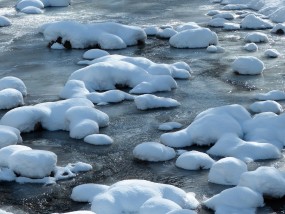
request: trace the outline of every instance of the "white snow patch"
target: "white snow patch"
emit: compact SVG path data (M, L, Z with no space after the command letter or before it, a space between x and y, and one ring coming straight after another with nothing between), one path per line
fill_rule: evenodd
M267 49L264 53L266 57L271 58L276 58L280 56L280 53L275 49Z
M160 30L160 28L156 26L149 26L145 28L144 29L144 30L148 37L149 36L156 36Z
M278 102L270 100L266 100L268 101L262 101L256 102L250 105L249 108L252 112L256 113L267 112L273 112L277 114L281 114L279 113L283 112L283 108L282 107Z
M263 43L261 42L267 43L269 40L266 34L259 32L253 32L255 33L251 33L247 34L244 40L244 41L250 43L250 42L259 43Z
M95 195L97 195L106 191L107 189L108 191L109 186L105 185L88 183L89 184L84 184L77 186L72 189L71 199L74 201L81 202L87 202L91 203Z
M246 44L243 48L245 50L249 51L250 52L254 52L258 51L258 46L254 43L250 43Z
M0 167L0 182L3 181L14 181L16 179L16 175L15 174L12 170L8 168L4 168ZM0 209L0 214L2 214L1 211Z
M113 139L107 135L101 134L91 134L93 135L89 135L84 138L84 142L89 143L87 144L98 145L111 145L113 143Z
M271 31L273 33L280 34L284 34L285 32L285 24L281 23L279 23L275 25Z
M91 60L99 58L105 56L110 55L107 51L99 49L91 49L87 51L83 54L83 58L86 59Z
M226 30L239 30L240 28L240 24L227 22L225 24L224 22L223 29Z
M38 0L23 0L19 1L16 5L16 9L20 10L20 11L25 8L29 6L31 6L41 9L45 8L44 7L44 3L43 5L42 1Z
M42 0L43 4L44 2L45 7L66 7L70 5L71 1L72 0Z
M11 88L7 88L7 89L0 90L0 101L1 99L0 105L0 109L10 109L15 107L20 106L24 104L23 96L21 92L15 89Z
M26 96L27 94L27 90L25 85L23 81L20 79L16 77L11 76L7 76L0 79L0 90L11 88L15 89L21 92L23 96Z
M15 152L25 150L31 150L31 148L27 146L19 145L9 145L11 146L7 146L0 149L0 167L9 167L9 159L11 155Z
M167 123L160 124L158 128L159 130L164 131L171 131L175 129L180 129L182 126L183 125L177 122L165 122Z
M168 98L160 97L153 95L149 94L146 94L138 96L134 99L136 105L139 110L144 110L158 108L167 108L180 106L180 103L177 101L171 98Z
M285 100L285 92L283 91L277 90L273 90L271 91L270 91L266 93L260 93L255 95L254 98L258 100L264 100L262 101L269 100L277 100L275 101L281 100Z
M156 33L156 37L163 39L168 39L177 34L177 31L171 28L167 28L159 30L157 34Z
M154 197L149 199L140 207L139 212L139 214L148 214L152 213L159 214L166 214L172 211L179 210L183 209L176 203L170 200L159 197Z
M215 27L223 27L226 22L228 22L228 20L223 18L215 18L211 19L208 23L208 26Z
M43 12L44 11L38 8L39 7L31 6L26 6L28 7L24 7L21 11L22 13L31 14L42 14Z
M258 17L253 14L249 14L240 22L241 28L248 29L266 29L273 28L273 25L269 22Z
M53 44L52 44L50 48L56 50L62 50L66 48L61 44L56 42Z
M252 56L241 56L234 60L234 61L232 64L232 68L234 72L243 75L256 75L261 74L265 67L263 62L257 58Z
M227 20L231 20L235 19L235 14L230 12L221 12L212 16L213 20L215 18L223 18Z
M20 143L22 143L22 139L20 135L20 131L17 129L9 126L1 125L0 126L0 149L10 145L14 145Z

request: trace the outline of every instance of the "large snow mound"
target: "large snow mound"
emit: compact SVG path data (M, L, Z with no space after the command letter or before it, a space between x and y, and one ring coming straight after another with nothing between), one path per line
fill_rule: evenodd
M170 45L176 48L206 48L210 45L217 45L218 41L218 37L216 33L207 28L195 28L197 29L193 29L182 31L171 37L169 41Z
M139 110L144 110L158 108L167 108L180 106L180 103L177 101L171 98L168 98L160 97L153 95L149 94L146 94L138 96L134 99L136 105Z
M22 139L20 135L20 131L17 129L9 126L1 125L0 126L0 149L10 145L14 145L20 143L22 143Z
M261 74L265 67L263 62L257 58L252 56L241 56L234 60L233 64L232 62L232 67L233 71L239 74L246 75L256 75Z
M43 34L46 40L50 42L50 46L51 45L56 42L63 44L67 48L78 48L99 47L103 49L120 49L125 48L128 46L136 45L140 43L144 43L146 39L146 35L143 29L133 26L129 26L117 23L109 22L102 23L84 24L79 23L71 21L59 21L61 22L50 23L43 25L40 30Z
M186 152L182 154L177 158L176 163L175 163L177 167L189 170L209 169L210 169L215 162L210 156L205 153L197 151L189 151L191 152Z
M248 29L266 29L273 28L273 25L269 22L258 17L253 14L248 14L241 22L241 28Z
M225 185L237 185L242 174L242 173L247 172L247 165L242 161L238 159L232 157L228 157L226 158L220 159L220 160L213 164L213 165L210 170L208 177L209 182Z
M238 185L240 186L244 186L249 188L264 195L279 198L285 196L285 172L272 167L261 166L254 171L247 172L242 174Z
M251 119L251 116L247 110L243 107L239 105L235 104L233 105L223 106L209 109L197 115L193 122L186 128L182 130L175 132L162 134L160 138L161 142L166 145L173 147L183 147L190 146L194 144L201 145L209 145L214 143L221 138L224 134L229 133L234 133L239 136L243 136L242 125L243 122Z
M176 155L175 150L162 144L155 142L145 142L138 145L134 148L133 153L134 157L140 160L156 162L161 161L165 161L173 159Z
M11 25L11 21L7 18L4 16L0 16L0 27L4 27L9 26Z

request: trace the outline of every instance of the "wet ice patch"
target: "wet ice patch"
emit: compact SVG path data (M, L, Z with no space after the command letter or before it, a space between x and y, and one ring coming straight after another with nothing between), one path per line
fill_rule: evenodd
M241 56L234 60L234 61L232 64L232 68L234 72L243 75L257 75L262 73L265 67L263 62L257 58L252 56Z
M268 112L272 112L274 113L279 114L284 111L282 107L278 102L270 100L266 100L268 101L262 101L256 102L250 105L249 108L252 112L257 113Z
M133 153L134 157L140 160L156 162L161 161L165 161L173 159L176 155L176 154L175 150L162 144L155 142L145 142L138 145L134 148Z
M255 32L247 34L244 40L245 42L249 43L253 42L254 43L264 43L262 42L266 43L269 42L268 36L266 34L259 32Z
M144 110L158 108L170 108L180 106L180 103L177 101L171 98L169 98L159 97L154 95L148 94L144 94L146 95L141 95L136 97L134 101L135 101L136 107L140 110Z
M210 169L215 162L210 156L205 153L197 151L189 151L191 152L186 152L180 155L177 159L175 165L180 168L188 170L195 170L206 169Z
M70 5L71 1L72 0L42 0L43 3L45 7L66 7Z
M269 22L266 20L261 19L263 18L258 17L253 14L248 14L241 22L241 28L248 29L268 29L273 28L273 25Z
M11 23L10 19L9 19L4 16L0 16L0 27L6 27L11 25Z
M159 130L164 131L171 131L175 129L180 129L182 126L183 125L177 122L165 122L167 123L160 124L158 128Z
M277 100L275 101L281 100L285 100L285 92L283 91L277 90L274 90L270 91L266 93L260 93L255 95L254 98L258 100Z
M242 173L247 172L247 165L242 161L236 158L231 157L227 157L227 158L220 159L220 160L214 163L209 172L208 178L209 182L224 185L237 185L242 174Z
M98 145L111 145L113 143L113 139L107 135L101 134L92 134L94 135L89 135L84 138L84 142L89 143L87 144Z
M69 48L85 48L98 46L103 49L120 49L125 48L128 46L136 45L142 43L146 40L146 35L143 29L138 27L125 25L111 22L99 23L87 24L83 24L75 22L69 21L62 21L60 22L50 23L46 24L41 27L40 31L44 36L46 40L50 42L50 46L51 45L56 42L61 43L64 47Z

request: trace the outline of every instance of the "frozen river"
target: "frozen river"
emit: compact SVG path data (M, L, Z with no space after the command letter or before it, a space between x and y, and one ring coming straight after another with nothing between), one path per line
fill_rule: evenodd
M248 107L254 100L253 95L260 92L276 89L284 90L285 70L284 56L285 52L285 37L273 35L266 31L270 39L269 43L259 45L259 51L255 53L248 53L241 48L244 44L243 38L249 31L230 32L213 29L218 33L220 45L226 49L224 53L212 54L203 49L188 50L171 48L167 40L162 40L155 38L149 38L145 45L109 52L130 56L142 56L159 63L173 63L177 61L184 61L190 65L194 73L190 80L177 80L178 88L170 92L156 94L161 96L174 98L182 104L179 108L160 110L138 111L133 102L127 101L114 105L100 106L96 107L110 116L110 125L99 132L111 136L114 140L114 144L110 146L99 147L86 144L82 141L69 138L68 132L52 132L44 131L22 134L24 144L33 148L53 151L58 157L58 165L62 166L72 162L80 161L92 164L95 169L90 172L84 173L71 180L61 181L57 185L49 186L0 182L0 207L15 213L41 213L64 212L90 207L89 205L72 202L69 198L71 189L78 184L89 183L111 184L124 179L143 179L175 185L187 191L195 192L197 199L201 201L206 197L210 197L229 187L208 183L208 171L187 171L176 168L174 161L159 163L148 163L135 161L132 155L132 151L135 145L147 141L158 141L162 132L157 129L159 124L170 121L180 122L184 128L188 126L197 114L206 109L213 107L236 103ZM221 8L219 4L212 4L207 0L163 0L158 1L148 0L141 1L129 0L73 0L71 6L60 8L47 8L42 15L28 15L16 12L14 8L15 1L5 0L0 0L0 15L5 15L13 22L12 27L0 28L0 78L7 76L16 76L23 80L27 87L28 95L25 99L25 104L34 104L49 101L59 100L58 94L72 72L82 67L77 64L85 50L53 50L49 49L38 29L42 24L60 20L75 20L83 23L111 21L144 27L150 25L171 25L175 26L187 22L196 22L203 26L210 18L205 15L209 10ZM266 66L264 73L258 76L240 76L233 74L230 66L235 57L241 55L253 55L262 59ZM258 213L285 213L284 201L280 202L283 206L275 202L258 210ZM277 160L264 162L256 162L249 164L249 169L254 169L261 165L274 166L285 170L285 158ZM263 51L269 48L277 48L283 55L278 59L268 59L263 56ZM193 150L207 151L208 147L192 147L186 149ZM212 213L212 211L201 208L198 213ZM1 116L6 112L1 111Z

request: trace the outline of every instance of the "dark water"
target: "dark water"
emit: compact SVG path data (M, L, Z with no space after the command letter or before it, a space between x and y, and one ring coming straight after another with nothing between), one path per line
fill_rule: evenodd
M183 50L171 48L167 41L150 37L145 46L133 47L123 50L110 52L132 56L142 56L161 63L171 63L182 60L189 63L194 72L193 77L189 80L178 80L178 89L165 93L156 93L160 96L171 97L179 101L182 105L178 108L163 110L139 111L133 102L124 102L119 104L97 107L110 116L110 125L99 132L111 136L114 140L114 144L110 146L94 146L87 144L80 140L70 139L67 132L55 132L41 131L22 135L24 144L36 149L43 149L55 152L58 157L58 165L63 166L69 163L81 161L93 164L94 170L80 175L73 179L59 182L52 186L46 186L35 184L27 184L23 185L5 182L0 182L0 208L17 213L43 213L62 212L87 208L91 205L72 202L69 198L72 188L78 184L91 183L111 184L124 179L143 179L175 185L187 191L194 191L199 201L216 194L228 187L207 182L208 171L187 171L176 168L174 161L159 163L149 163L133 160L132 151L136 145L145 141L158 141L161 133L157 128L160 123L171 121L178 121L187 127L198 113L208 108L235 103L241 104L246 107L253 102L252 96L258 92L284 88L284 81L285 69L283 56L276 60L265 59L262 52L270 47L275 48L284 54L284 41L285 37L272 35L267 32L270 38L270 43L259 45L258 53L249 53L241 49L244 44L243 38L249 31L231 32L226 32L215 29L218 33L220 44L227 49L225 53L217 54L210 54L201 49L189 50ZM194 21L204 25L209 18L204 15L208 10L220 7L209 3L209 0L170 0L152 1L114 0L96 1L89 0L73 1L71 6L66 8L48 8L42 15L28 15L17 13L13 8L15 1L0 1L0 15L6 15L14 22L10 28L0 28L0 77L11 75L21 78L27 86L29 95L25 99L26 104L33 104L49 101L58 100L58 94L70 74L81 67L77 64L85 50L51 50L46 47L47 43L38 32L38 28L41 24L58 20L77 20L85 23L89 22L116 21L122 23L141 26L154 25L176 25L186 22ZM266 65L266 69L263 75L251 77L245 77L236 75L231 72L230 64L238 55L253 55L262 59ZM267 200L268 206L258 210L258 213L284 213L285 208L282 202ZM275 166L281 169L285 169L284 158L280 160L253 163L248 166L252 170L261 165ZM200 208L198 213L212 213L212 211ZM204 151L208 149L203 147L186 148Z

